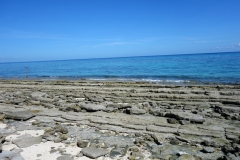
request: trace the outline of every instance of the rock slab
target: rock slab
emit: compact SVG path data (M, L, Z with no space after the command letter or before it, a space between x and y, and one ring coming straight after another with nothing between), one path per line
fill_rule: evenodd
M25 111L20 111L12 112L10 111L4 112L5 116L5 118L9 119L20 120L26 121L27 120L35 116L29 111L27 110Z
M108 151L106 150L94 147L87 147L85 148L84 148L80 151L84 154L83 155L91 158L95 158L106 155L107 153L108 155Z

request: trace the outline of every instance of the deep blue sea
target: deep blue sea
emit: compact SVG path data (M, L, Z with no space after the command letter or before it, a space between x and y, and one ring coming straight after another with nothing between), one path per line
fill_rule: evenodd
M108 58L94 59L63 60L59 61L24 62L0 63L0 79L25 79L26 73L26 66L28 69L28 78L33 79L37 78L38 79L77 79L106 80L124 80L147 81L170 83L211 83L240 84L240 52L234 52L230 53L220 53L198 54L170 55L135 57Z

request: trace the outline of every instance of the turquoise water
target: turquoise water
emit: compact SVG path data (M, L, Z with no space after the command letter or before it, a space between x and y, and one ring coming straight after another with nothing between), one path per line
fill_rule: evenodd
M219 83L227 83L229 84L236 83L240 84L240 52L234 52L230 53L222 53L200 54L170 55L154 56L138 57L116 58L88 59L54 61L10 63L0 63L0 78L5 79L9 79L16 78L21 79L26 77L26 66L28 69L28 78L51 79L79 79L84 78L88 79L105 80L105 79L112 80L137 80L144 81L167 82L173 82L177 83L180 82Z

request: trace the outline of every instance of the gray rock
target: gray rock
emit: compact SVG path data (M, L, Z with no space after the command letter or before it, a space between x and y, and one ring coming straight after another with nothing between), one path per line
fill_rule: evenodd
M1 121L5 118L5 114L0 114L0 121Z
M177 133L178 132L178 128L163 127L156 126L152 125L148 125L150 126L147 126L147 131L157 132L164 133Z
M88 146L89 142L90 141L84 140L80 140L77 142L77 146L81 148L84 148Z
M210 138L209 139L205 139L203 142L204 145L207 146L218 147L222 147L228 144L229 144L231 143L227 140L223 138L213 138L215 139Z
M16 153L12 151L2 151L2 153L0 153L0 160L24 160L24 158L18 153Z
M180 124L184 125L189 124L190 124L190 121L184 120L179 120Z
M13 112L7 111L9 112L4 112L5 116L5 118L10 119L19 120L23 120L25 121L35 116L29 111L27 110L24 111L19 111Z
M167 119L168 123L173 124L178 124L179 122L175 119L174 119L170 118L172 119Z
M56 125L54 128L55 132L59 132L63 134L67 134L68 133L68 129L67 128L60 125Z
M198 123L202 123L206 120L200 115L194 114L187 112L172 112L166 115L166 116L175 118L179 120L188 120L192 122Z
M61 134L59 138L62 140L67 140L68 139L68 135L66 134Z
M84 148L80 151L84 154L83 155L91 158L95 158L106 155L107 153L108 155L108 151L106 150L94 147L86 147L88 148Z
M145 114L146 112L146 110L137 108L131 108L130 110L130 114L139 115Z
M41 97L37 97L36 100L46 103L52 103L56 100L49 98Z
M196 108L200 109L199 108L203 109L207 109L211 107L212 106L208 103L204 102L203 103L199 103L201 104Z
M159 143L159 145L164 143L165 137L163 134L159 133L154 133L156 134L152 134L151 136L158 145Z
M226 160L240 160L240 157L238 157L231 153L228 153L226 157Z
M216 150L212 147L204 147L203 150L203 152L208 153L212 153Z
M111 108L122 109L132 108L132 106L128 105L115 104L113 103L114 104L109 104L108 103L107 108Z
M102 97L98 96L89 96L86 98L90 101L95 102L103 102L104 101Z
M90 104L83 103L81 104L80 105L81 108L91 112L92 110L92 112L96 111L105 110L106 108L106 107L102 105L92 104L88 103Z
M13 139L13 141L11 141L19 147L19 148L23 148L31 146L35 144L38 144L42 142L42 137L32 137L29 135L21 135L23 136L19 136L17 139Z
M64 155L59 157L58 156L57 160L72 160L74 159L70 156L72 155Z
M149 112L151 114L155 116L156 116L160 115L161 111L161 108L151 108Z
M240 113L240 107L228 106L217 106L216 105L215 110L225 113L223 112L234 113Z
M182 154L181 156L176 159L179 160L195 160L195 159L192 155L186 154Z
M179 133L191 135L201 136L216 137L216 138L225 137L225 132L223 131L202 129L197 127L198 126L193 124L189 124L187 125L183 125L179 127L178 132Z
M46 95L46 93L40 92L33 92L31 95L33 98L42 97Z
M103 136L96 139L100 142L98 143L104 143L106 147L111 148L109 147L114 147L125 148L127 146L132 147L130 146L134 146L133 140L134 141L131 137L125 136L109 136L103 137Z
M115 158L117 156L125 156L124 152L125 153L126 153L125 150L125 148L113 148L110 153L110 157L113 158Z
M132 152L131 155L132 156L136 157L136 159L142 159L146 156L142 153L138 152Z
M200 157L202 158L200 159L207 160L216 160L224 157L224 156L223 152L219 151L219 152L210 153L206 153L198 152L193 155Z

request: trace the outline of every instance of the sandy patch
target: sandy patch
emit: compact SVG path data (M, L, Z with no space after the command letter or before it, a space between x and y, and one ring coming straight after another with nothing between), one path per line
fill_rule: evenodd
M50 152L52 148L57 149L61 148L65 149L67 154L76 155L81 151L81 148L80 148L76 146L65 146L65 144L63 143L56 143L49 141L45 143L43 143L37 144L29 147L23 148L23 152L20 153L25 160L30 160L34 159L45 160L58 159L56 158L62 155L58 151L51 153Z
M3 123L0 122L0 128L3 129L7 127L7 125Z
M31 135L33 137L38 137L44 134L44 130L26 130L22 131L18 131L12 135L7 136L5 139L6 141L10 142L14 139L17 139L19 136L27 134Z
M11 151L15 149L16 149L20 148L16 145L14 144L7 144L9 145L4 145L2 146L2 150L7 151Z

